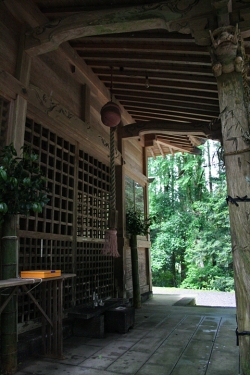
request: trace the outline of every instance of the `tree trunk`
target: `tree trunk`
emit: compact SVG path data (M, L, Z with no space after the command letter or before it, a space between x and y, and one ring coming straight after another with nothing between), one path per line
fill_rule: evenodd
M1 355L1 365L3 373L7 375L15 373L17 368L17 323L16 319L17 313L17 302L16 295L14 295L6 306L1 315L1 342L2 346ZM16 278L17 256L17 238L16 234L17 230L16 222L17 218L13 215L6 215L2 231L2 279ZM6 295L2 294L2 303L4 303L9 294L10 290L8 288Z
M141 308L141 301L140 286L139 277L138 258L137 239L137 235L131 235L130 241L131 251L131 257L132 271L133 291L133 303L135 308Z
M175 253L174 250L171 254L171 267L172 279L171 284L172 282L172 287L177 287L176 272L176 260Z
M248 118L248 113L244 104L244 94L242 74L235 72L227 74L223 74L217 78L222 126L222 131L226 170L228 194L231 198L250 196L250 152L249 143L246 139L249 133ZM234 266L235 286L237 309L238 332L250 331L250 237L249 225L250 223L250 203L242 201L235 204L229 203L230 226L231 230L232 247ZM250 375L250 336L240 336L239 339L240 348L241 366L244 375Z
M213 190L212 177L212 167L211 169L212 162L210 152L210 145L209 141L206 142L207 146L207 155L208 171L208 176L209 190L212 195Z

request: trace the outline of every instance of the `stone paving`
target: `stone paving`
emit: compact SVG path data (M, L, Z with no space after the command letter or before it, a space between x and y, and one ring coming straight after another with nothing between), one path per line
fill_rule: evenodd
M136 310L134 327L125 334L113 333L106 333L104 338L97 339L82 337L71 337L64 341L64 359L59 360L44 358L31 359L27 362L22 364L16 375L120 375L124 374L133 375L239 375L239 350L236 344L235 331L236 327L235 308L223 308L188 306L183 306L177 303L184 297L182 295L155 295L149 300L143 303L142 308Z

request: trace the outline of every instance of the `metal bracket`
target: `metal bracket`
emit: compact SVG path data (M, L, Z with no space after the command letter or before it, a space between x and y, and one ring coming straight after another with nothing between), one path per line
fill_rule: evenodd
M236 196L236 198L234 198L229 195L228 195L226 199L228 205L229 202L237 206L238 208L239 204L236 202L250 202L250 198L247 197L247 195L241 198L242 197Z
M236 345L239 346L239 336L250 336L250 331L246 331L238 332L238 328L237 326L235 333L236 331Z

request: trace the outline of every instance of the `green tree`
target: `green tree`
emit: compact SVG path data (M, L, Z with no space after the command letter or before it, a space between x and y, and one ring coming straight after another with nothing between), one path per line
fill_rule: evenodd
M212 289L226 291L230 291L234 289L233 274L233 270L229 224L228 208L226 202L226 187L224 182L223 190L221 187L215 191L208 201L204 202L195 202L193 206L195 217L190 228L192 239L190 242L191 245L186 249L185 256L187 267L187 278L182 282L182 287L202 289Z
M32 212L41 212L43 207L48 201L46 190L46 180L39 169L38 156L28 150L24 146L22 155L19 158L15 149L12 144L3 148L1 155L0 178L0 222L2 238L1 247L1 276L3 280L17 277L17 250L17 222L16 215L21 214L29 215ZM17 312L16 307L16 295L14 294L9 300L7 295L2 295L2 304L7 304L1 315L1 362L2 368L5 374L11 374L15 372L17 367L17 347L16 316Z
M155 215L160 219L151 226L152 256L152 272L154 285L163 286L179 286L223 290L233 290L233 276L229 228L228 209L226 203L226 192L225 173L217 156L219 144L215 156L211 157L211 147L205 145L201 147L202 154L198 156L177 154L168 156L164 159L158 158L149 162L149 176L154 176L154 180L149 189L150 214ZM213 176L212 169L217 171L217 176Z
M0 170L0 209L1 219L3 220L4 216L8 214L11 215L21 214L28 215L31 211L38 212L42 212L42 209L49 200L47 197L46 180L42 174L38 162L38 155L32 152L27 148L23 146L21 157L18 157L15 149L11 143L9 146L4 147L0 156L1 163Z

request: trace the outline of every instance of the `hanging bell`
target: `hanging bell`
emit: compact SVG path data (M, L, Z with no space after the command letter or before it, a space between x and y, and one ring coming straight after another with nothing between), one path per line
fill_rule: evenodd
M121 112L119 106L111 101L109 101L102 107L101 112L101 119L104 125L110 127L114 127L118 125L120 123L121 119Z

